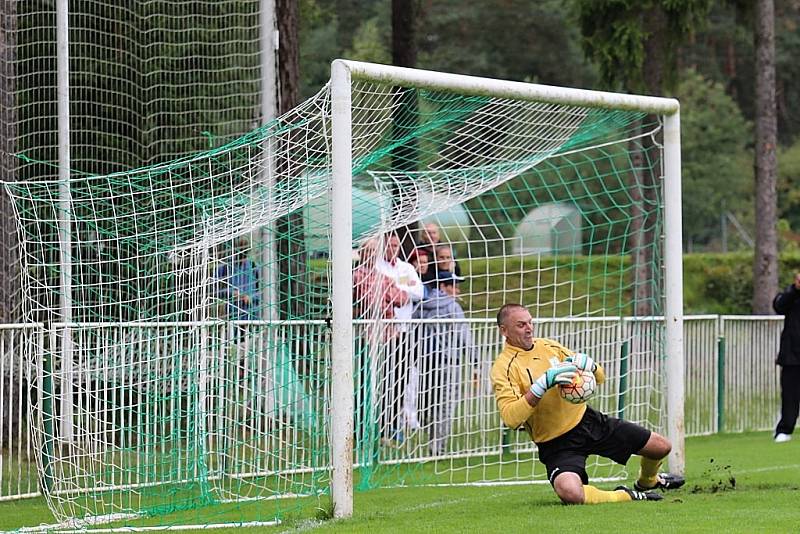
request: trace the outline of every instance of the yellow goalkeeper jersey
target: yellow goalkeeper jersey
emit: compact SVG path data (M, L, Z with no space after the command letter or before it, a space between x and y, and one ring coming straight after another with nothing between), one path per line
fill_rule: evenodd
M524 396L534 381L549 368L556 365L572 355L572 351L555 341L543 338L535 338L531 350L524 350L506 343L492 366L491 376L497 404L504 423L511 428L516 429L524 426L535 443L539 443L551 440L569 431L579 423L586 410L586 404L574 404L562 399L556 387L547 391L535 407L531 407ZM605 381L605 371L598 365L594 374L598 385Z

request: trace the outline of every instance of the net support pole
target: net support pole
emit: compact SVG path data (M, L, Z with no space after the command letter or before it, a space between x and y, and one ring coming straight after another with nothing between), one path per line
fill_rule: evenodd
M195 429L193 437L196 453L194 460L196 464L195 469L205 471L208 465L209 451L214 451L213 436L209 431L210 416L209 411L212 401L209 391L213 388L210 384L213 372L210 354L210 347L214 344L210 341L208 315L209 289L212 285L209 268L210 262L209 246L203 246L201 250L199 277L200 297L200 305L194 307L196 315L193 319L196 323L199 336L199 348L197 370L197 406L195 416ZM205 496L208 482L207 472L203 472L200 478Z
M261 0L260 13L261 81L261 127L274 120L278 114L278 78L276 66L279 41L275 10L275 0ZM276 257L274 233L274 221L262 226L259 233L261 262L260 278L261 305L260 318L269 322L278 318L277 307L277 271L274 267L274 258ZM275 184L273 136L267 136L262 143L263 157L262 167L257 187L266 187L271 191Z
M717 341L717 397L716 401L717 409L717 425L714 433L722 433L725 429L725 361L726 345L726 339L724 335L720 334Z
M58 0L56 4L57 48L57 90L59 205L58 213L60 268L60 315L63 326L61 348L60 374L61 378L60 417L60 437L69 443L73 438L72 374L73 370L71 325L72 321L71 205L70 166L70 117L69 106L70 102L69 73L69 21L68 0Z
M40 350L37 369L41 393L42 408L40 417L43 430L41 457L42 464L41 477L42 489L46 492L50 492L55 488L53 475L54 449L55 436L54 427L55 415L53 409L54 388L53 383L53 360L54 354L52 350ZM51 328L50 335L51 344L55 342L55 336ZM40 347L44 347L44 336L40 334L39 339L41 343Z
M353 388L352 259L352 179L351 76L346 63L337 60L332 63L331 88L331 101L332 175L330 195L331 230L332 351L331 432L330 438L331 448L332 472L331 490L334 518L351 517L353 510L353 470L352 466L354 414Z
M668 458L670 471L677 474L683 474L685 469L684 376L683 283L682 250L680 122L679 111L664 116L664 167L665 267L666 375L667 397L667 436L673 444Z

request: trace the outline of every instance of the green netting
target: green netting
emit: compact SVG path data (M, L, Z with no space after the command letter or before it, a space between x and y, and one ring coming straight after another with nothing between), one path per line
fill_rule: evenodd
M41 323L41 334L25 349L34 368L36 439L45 494L57 520L105 521L127 526L267 522L326 505L330 473L330 113L330 95L327 87L294 111L224 146L162 164L102 176L73 175L66 200L63 182L31 180L4 184L14 203L22 254L27 321ZM493 317L504 301L527 304L537 320L537 333L590 353L607 368L609 379L595 407L659 428L663 425L660 322L626 318L661 314L661 124L644 113L472 96L359 82L353 85L354 269L367 269L384 248L388 231L414 229L419 221L440 222L464 278L458 301L465 319L423 317L404 322L386 311L381 287L354 288L355 486L360 489L407 484L514 483L545 480L528 435L502 427L488 381L488 370L500 344ZM566 249L526 249L515 230L531 211L554 204L567 205L577 214L568 225L548 224L548 231L580 236L579 245ZM453 343L446 394L423 362L431 334ZM621 477L623 468L601 461L590 466L591 477ZM438 216L462 208L465 218ZM455 345L456 331L469 333Z

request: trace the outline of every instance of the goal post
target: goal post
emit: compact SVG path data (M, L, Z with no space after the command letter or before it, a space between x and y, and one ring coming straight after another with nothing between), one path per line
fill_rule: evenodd
M335 517L346 517L352 514L352 456L353 402L348 392L353 390L353 358L345 355L352 352L353 342L351 289L352 285L352 210L350 192L352 188L352 141L351 84L356 80L469 95L608 109L633 110L664 116L664 156L665 280L664 305L667 405L667 433L674 446L669 457L670 469L678 474L684 472L684 440L683 379L684 369L683 336L681 180L679 102L674 99L546 86L336 59L332 64L331 86L332 102L332 247L333 384L332 409L334 416L331 432L333 468L332 493Z
M679 112L676 108L674 112L665 116L664 134L665 170L665 276L665 310L667 369L667 402L668 436L674 445L669 456L670 467L675 473L683 474L685 470L684 372L685 368L683 319L683 293L681 169L680 134L680 119Z
M332 146L331 163L332 167L331 196L331 259L332 365L331 406L333 415L331 433L331 454L333 470L331 484L334 517L349 517L353 510L353 443L351 438L354 426L353 403L353 328L352 215L352 148L350 84L351 80L350 72L342 63L334 62L331 77L331 118Z

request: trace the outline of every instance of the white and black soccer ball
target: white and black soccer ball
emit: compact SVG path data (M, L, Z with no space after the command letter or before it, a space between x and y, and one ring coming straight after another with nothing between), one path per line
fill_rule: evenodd
M583 370L579 370L576 374L571 384L560 385L560 394L562 398L574 404L584 403L594 395L597 386L595 376L591 371Z

